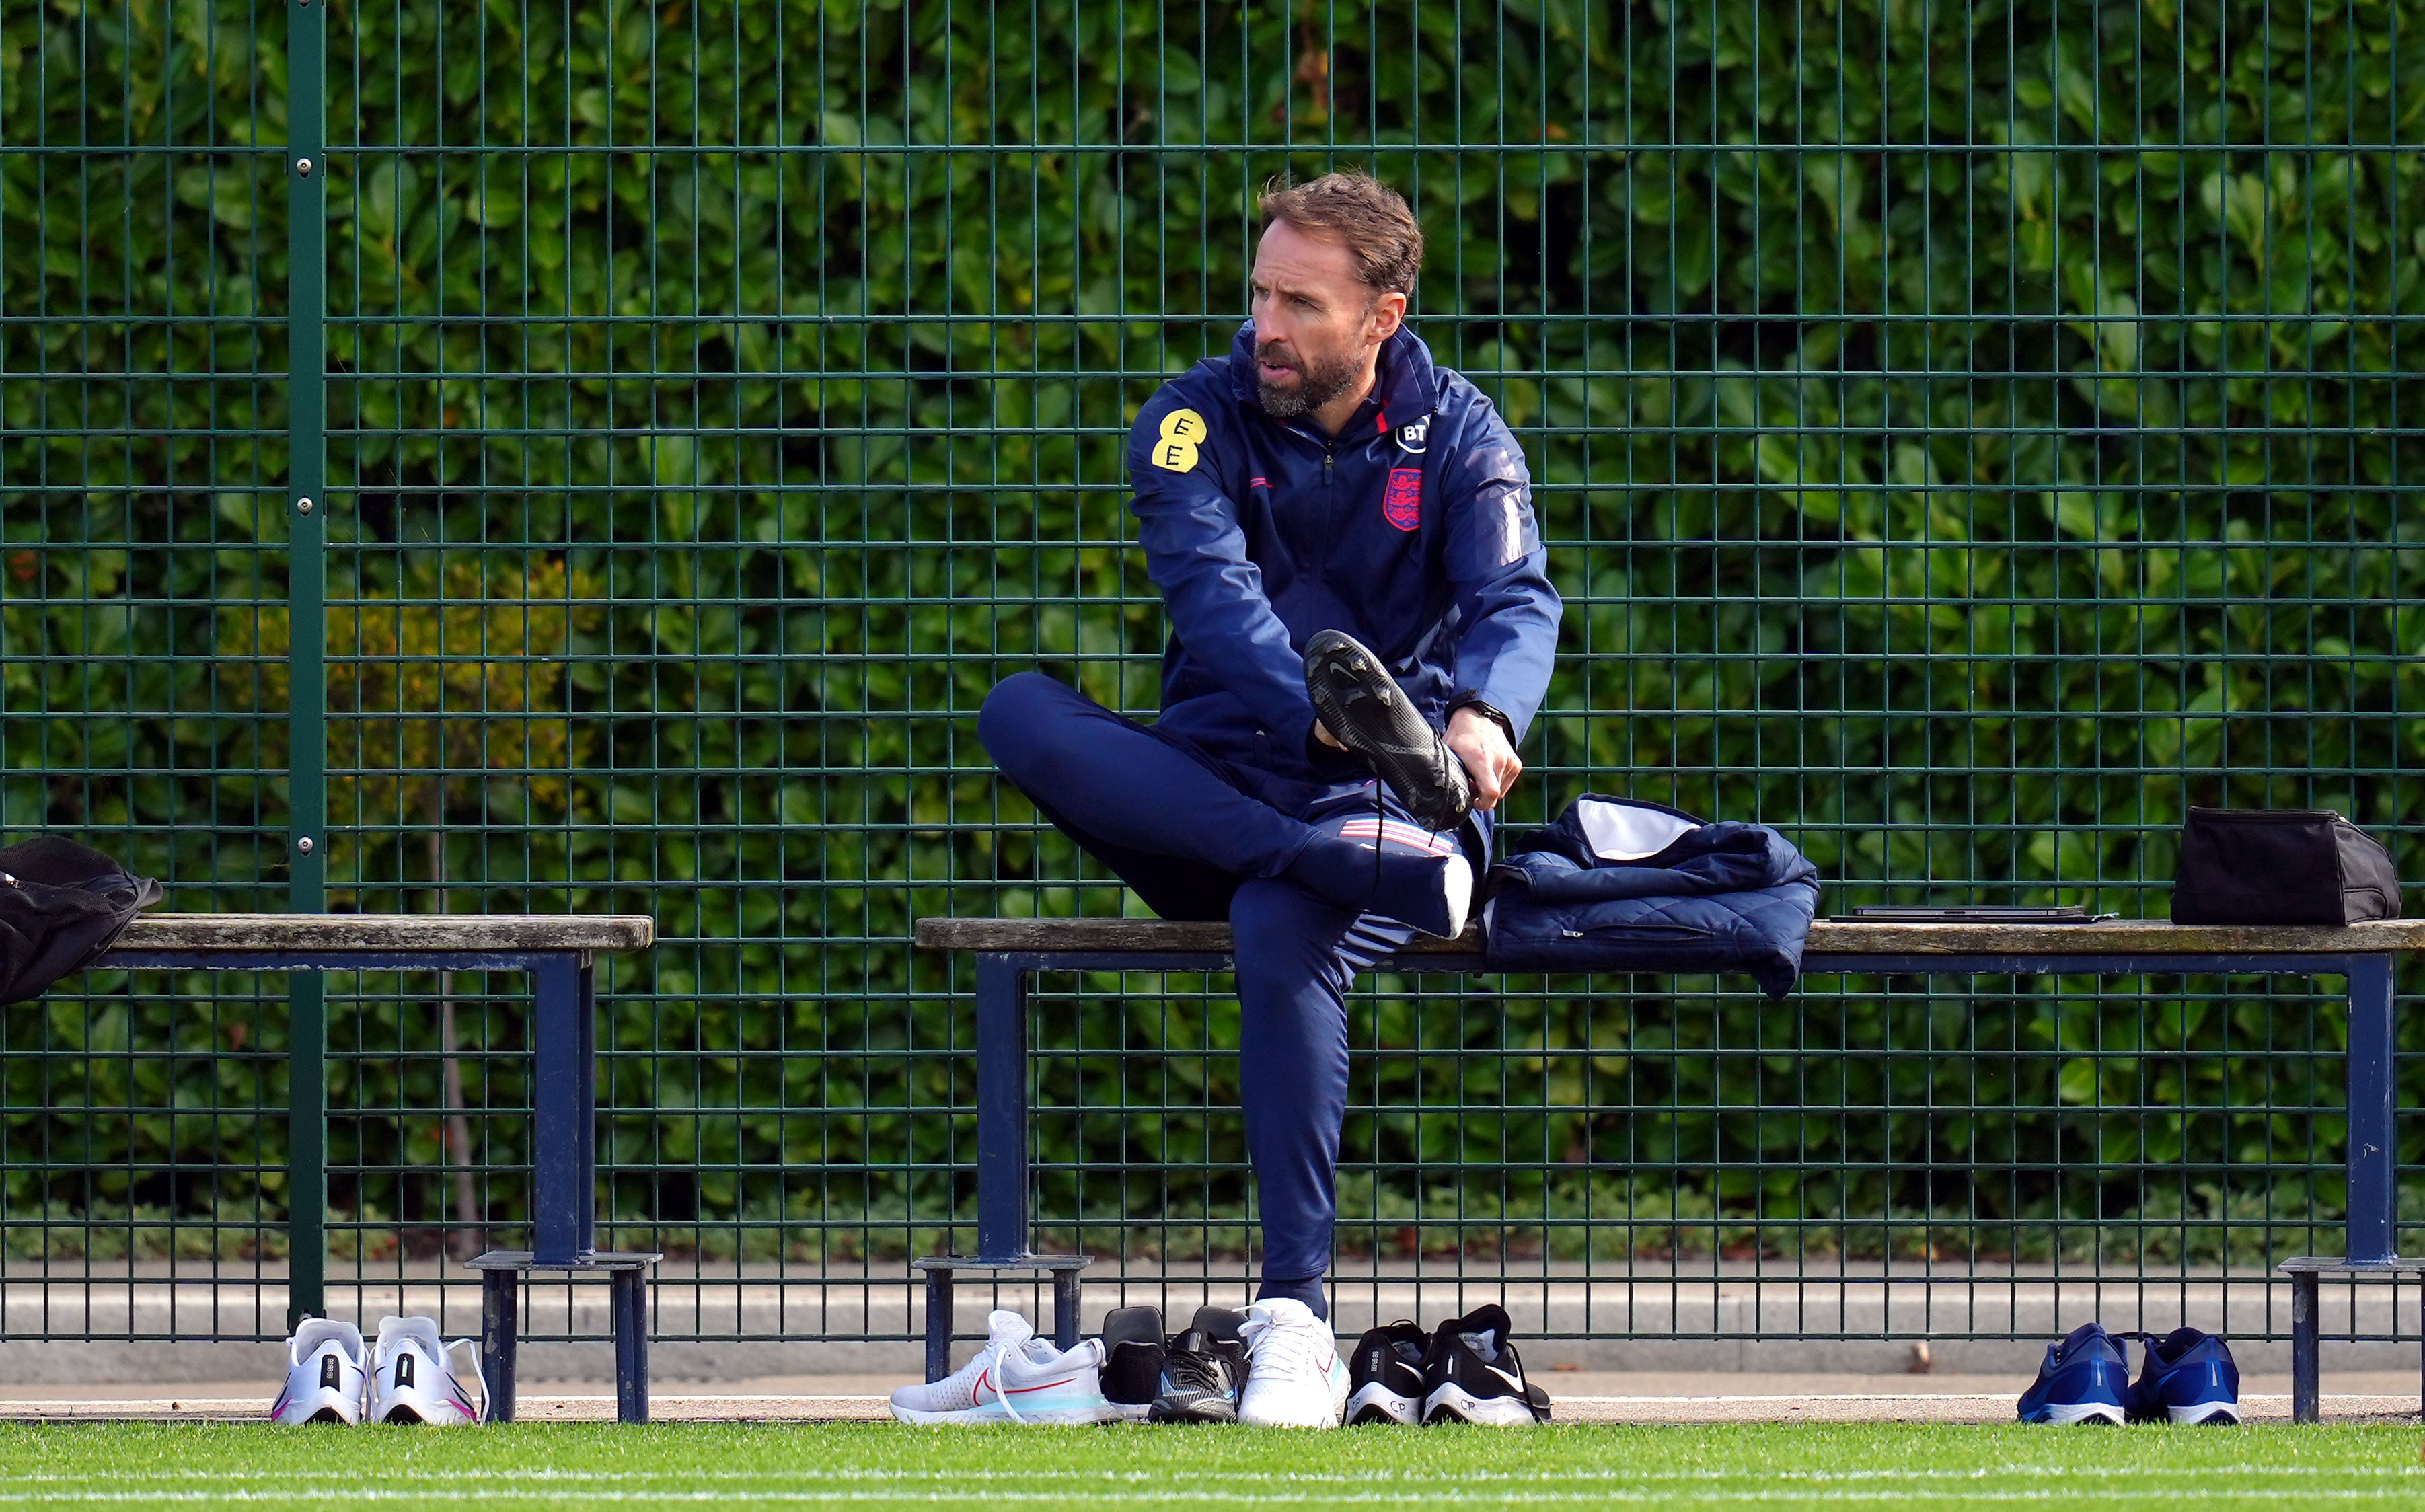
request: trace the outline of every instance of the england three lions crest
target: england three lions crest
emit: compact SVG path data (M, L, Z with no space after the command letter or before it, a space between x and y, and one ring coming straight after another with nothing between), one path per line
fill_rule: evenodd
M1422 475L1421 468L1403 467L1392 469L1389 474L1383 502L1383 512L1389 523L1400 531L1412 531L1420 525Z

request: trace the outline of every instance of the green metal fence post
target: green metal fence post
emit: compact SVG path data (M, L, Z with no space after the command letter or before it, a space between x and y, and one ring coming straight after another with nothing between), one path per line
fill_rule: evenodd
M325 0L289 0L289 908L296 912L318 912L325 907ZM325 1311L327 1024L322 973L290 973L288 1325Z

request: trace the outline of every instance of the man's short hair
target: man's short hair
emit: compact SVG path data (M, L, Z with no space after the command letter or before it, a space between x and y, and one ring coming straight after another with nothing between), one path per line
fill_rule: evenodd
M1425 244L1421 228L1406 202L1396 191L1358 169L1330 172L1302 185L1289 185L1283 177L1270 181L1259 202L1266 225L1284 221L1298 231L1343 245L1353 256L1358 280L1376 292L1412 293L1422 261Z

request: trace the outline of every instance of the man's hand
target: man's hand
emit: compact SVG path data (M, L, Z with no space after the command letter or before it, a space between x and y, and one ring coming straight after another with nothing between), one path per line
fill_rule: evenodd
M1458 708L1451 716L1445 743L1460 759L1473 783L1475 809L1492 810L1513 788L1523 767L1498 721L1469 706Z

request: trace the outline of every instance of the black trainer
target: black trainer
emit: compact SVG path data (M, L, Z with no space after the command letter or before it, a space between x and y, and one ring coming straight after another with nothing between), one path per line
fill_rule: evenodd
M1412 1425L1421 1423L1427 1390L1423 1368L1430 1349L1430 1336L1411 1321L1403 1321L1368 1330L1357 1343L1350 1361L1350 1394L1344 1415L1347 1425L1391 1423Z
M1142 1305L1112 1310L1105 1314L1100 1334L1106 1356L1100 1373L1103 1395L1119 1409L1124 1421L1145 1419L1159 1389L1166 1351L1159 1309Z
M1528 1383L1509 1336L1511 1321L1502 1307L1489 1303L1464 1317L1443 1323L1435 1333L1425 1369L1422 1423L1457 1422L1510 1426L1549 1422L1551 1411L1547 1392Z
M1436 833L1453 829L1472 810L1471 785L1462 763L1395 683L1379 657L1341 631L1324 630L1307 643L1305 672L1308 693L1324 727L1347 749L1364 762L1397 796L1416 820Z
M1238 1402L1247 1375L1246 1352L1239 1332L1245 1314L1234 1310L1207 1306L1199 1309L1189 1329L1171 1340L1164 1359L1158 1391L1148 1416L1150 1422L1190 1424L1236 1422Z

